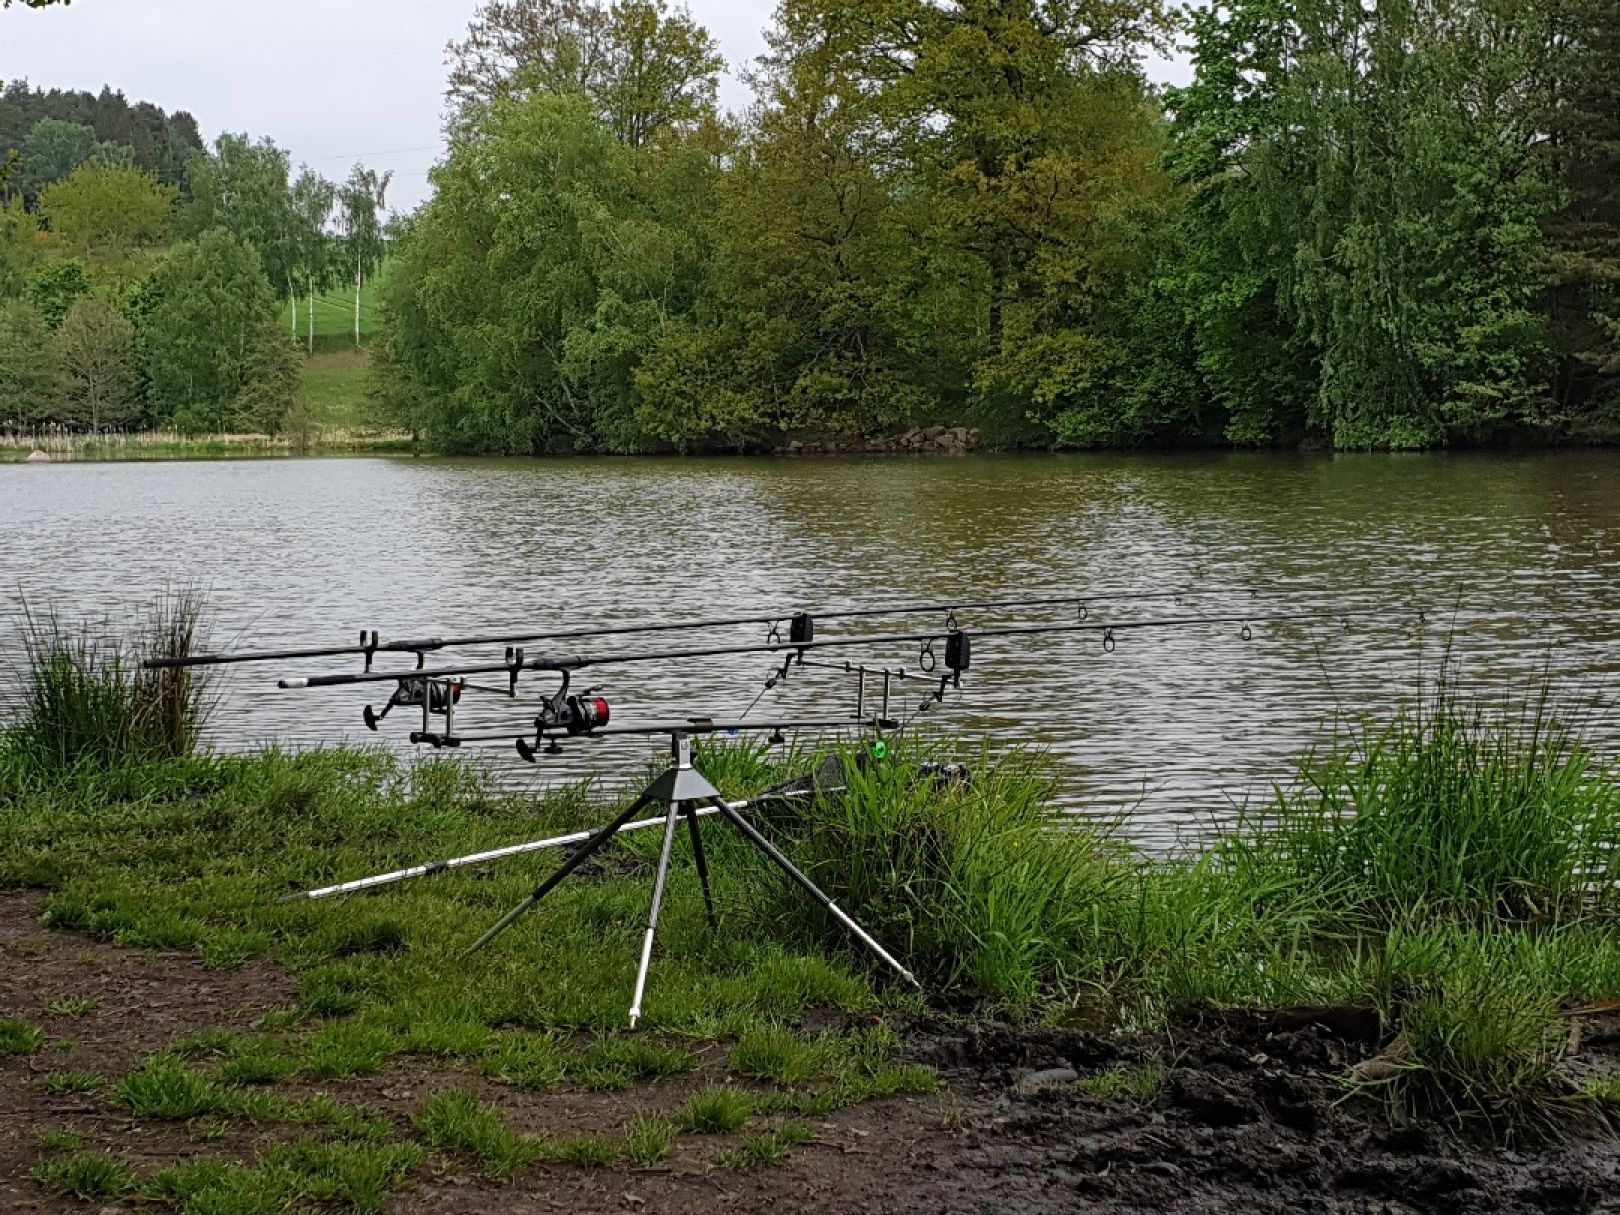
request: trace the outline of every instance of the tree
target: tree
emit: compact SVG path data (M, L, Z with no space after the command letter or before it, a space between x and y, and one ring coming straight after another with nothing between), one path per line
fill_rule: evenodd
M131 425L139 419L140 403L137 394L133 327L122 315L94 296L78 299L57 330L53 339L61 419L71 425L88 426L91 431Z
M193 238L218 227L255 251L266 279L275 290L295 299L301 280L302 239L290 185L289 154L266 137L255 142L246 134L222 133L211 151L192 157L188 171L192 200L181 216L181 234Z
M520 453L633 446L623 409L636 359L610 356L609 345L622 353L624 333L644 322L678 265L657 224L635 203L633 155L599 122L585 99L542 96L498 100L478 114L476 126L434 173L435 198L408 227L388 289L383 342L390 394L447 449Z
M1620 427L1620 9L1605 0L1568 0L1554 11L1556 22L1550 32L1557 50L1543 125L1551 134L1544 147L1550 170L1564 192L1564 205L1547 219L1549 306L1561 365L1556 385L1560 412L1582 432L1612 436Z
M41 235L36 219L26 212L20 198L13 201L0 202L0 300L22 296L27 289L31 273L43 254Z
M466 124L476 109L502 97L542 94L586 97L606 125L626 144L640 148L665 129L692 130L714 111L718 74L725 64L710 33L683 11L670 12L662 0L624 0L608 5L591 0L486 0L477 10L466 39L449 47L452 68L448 94L455 124Z
M53 243L67 254L84 260L93 269L117 272L127 267L136 255L157 245L168 233L179 190L160 185L152 175L130 167L114 167L93 160L79 167L69 178L46 187L39 199L39 213L50 226Z
M5 340L0 343L0 412L0 424L18 428L40 424L49 420L54 410L55 382L50 329L37 309L25 299L0 303L0 332L4 332Z
M386 241L383 220L386 192L392 178L392 171L380 175L357 164L346 182L337 192L348 265L354 267L354 340L357 349L361 345L362 295L365 282L380 266L386 254Z
M316 290L327 286L339 269L334 244L327 230L336 201L337 188L334 184L306 168L300 174L292 189L293 209L297 222L299 264L308 292L307 322L309 355L314 355ZM296 305L293 310L294 337L297 331Z
M35 125L22 143L15 185L27 199L33 199L47 184L67 178L80 166L95 156L102 146L93 129L87 125L46 117Z
M154 412L184 429L223 432L240 421L244 403L263 413L256 376L265 363L264 351L268 344L288 346L276 320L276 302L254 249L222 229L211 229L195 240L175 246L149 279L142 303L138 342Z
M38 268L29 280L28 297L52 331L59 326L75 302L91 291L91 281L83 263L74 258L46 263Z
M0 91L0 162L5 159L10 149L19 149L37 121L48 118L91 127L104 148L115 146L124 150L135 166L155 174L166 184L183 184L187 159L203 148L193 116L180 110L171 114L147 102L130 103L122 93L104 87L97 95L85 91L31 88L26 81L17 81Z

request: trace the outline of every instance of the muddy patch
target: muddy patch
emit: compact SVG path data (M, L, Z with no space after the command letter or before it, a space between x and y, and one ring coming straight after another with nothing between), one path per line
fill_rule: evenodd
M907 1211L968 1209L993 1200L1009 1210L1109 1212L1579 1212L1620 1211L1620 1145L1601 1122L1566 1126L1560 1135L1516 1143L1487 1135L1394 1124L1378 1103L1350 1097L1339 1078L1381 1047L1376 1017L1350 1008L1209 1017L1161 1038L1116 1042L1072 1032L984 1026L958 1031L933 1027L919 1031L917 1053L936 1064L964 1106L951 1174L925 1191L898 1195L880 1210ZM1101 1073L1149 1067L1158 1071L1161 1091L1152 1102L1095 1096L1086 1089Z

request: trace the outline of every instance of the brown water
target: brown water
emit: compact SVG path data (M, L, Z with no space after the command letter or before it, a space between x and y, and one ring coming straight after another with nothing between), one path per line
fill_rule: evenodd
M1466 679L1504 696L1534 691L1549 667L1557 689L1605 748L1620 751L1620 722L1608 711L1620 679L1620 459L1607 453L1520 456L1270 456L979 458L960 460L477 461L339 460L1 467L0 589L77 614L117 616L170 582L206 585L217 644L348 643L362 626L399 636L532 626L542 628L902 601L1201 588L1181 604L1096 605L1091 619L1390 608L1385 616L1299 625L1222 626L1122 632L1111 655L1094 634L979 640L967 684L931 715L930 729L1045 747L1057 760L1068 805L1101 812L1129 810L1142 838L1160 845L1230 814L1233 804L1289 774L1293 758L1336 722L1387 711L1412 693L1449 643ZM341 661L233 669L213 732L223 746L375 739L359 723L363 692L277 692L274 675L345 668ZM592 669L623 721L740 712L758 693L769 662L760 657ZM636 771L655 743L597 743L513 773L534 780ZM853 688L842 676L804 671L762 701L755 715L848 712ZM533 709L472 697L460 716L463 730L521 724ZM936 627L939 618L822 623L821 635ZM675 645L680 636L569 644L594 654ZM1065 612L960 614L964 626L1072 617ZM915 649L890 645L868 655L915 668ZM705 637L717 642L763 639L759 628ZM1420 631L1404 605L1427 607L1430 624Z

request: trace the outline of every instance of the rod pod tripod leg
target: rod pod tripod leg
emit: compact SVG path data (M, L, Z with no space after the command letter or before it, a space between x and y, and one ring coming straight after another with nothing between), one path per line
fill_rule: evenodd
M915 987L922 988L916 978L737 811L693 765L691 736L676 732L671 737L673 763L617 818L599 830L534 892L499 920L467 951L468 955L482 948L534 906L625 827L641 810L654 803L667 805L662 846L629 1018L632 1029L641 1019L643 999L679 821L684 816L693 835L694 855L712 924L714 912L706 859L698 833L697 818L712 811L726 819L806 894L829 913L877 957Z
M856 921L821 890L756 828L730 805L719 798L710 801L744 836L751 843L762 852L814 901L819 904L875 955L915 987L922 991L922 984Z
M629 1017L630 1028L635 1029L641 1016L642 1004L655 937L665 891L675 836L681 812L682 802L672 800L669 805L659 862L656 873L648 923L644 937Z

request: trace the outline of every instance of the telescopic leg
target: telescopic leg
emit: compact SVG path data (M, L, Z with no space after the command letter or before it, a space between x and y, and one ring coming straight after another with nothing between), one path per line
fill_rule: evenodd
M818 887L750 823L725 802L712 798L711 803L757 847L810 897L822 906L874 954L914 986L921 990L922 986L914 976Z
M629 1017L630 1029L635 1028L641 1016L642 1004L661 906L665 891L675 835L682 804L677 801L670 801L659 862L656 874L648 923L645 934Z
M717 920L706 858L700 833L697 808L691 803L687 803L684 812L691 836L696 870L698 874L706 906L708 922L711 928L716 925Z
M530 895L499 920L469 948L463 956L469 955L482 949L525 913L532 908L562 881L616 835L621 828L650 803L650 799L644 796L636 800L617 818L597 832L561 866L544 880Z

